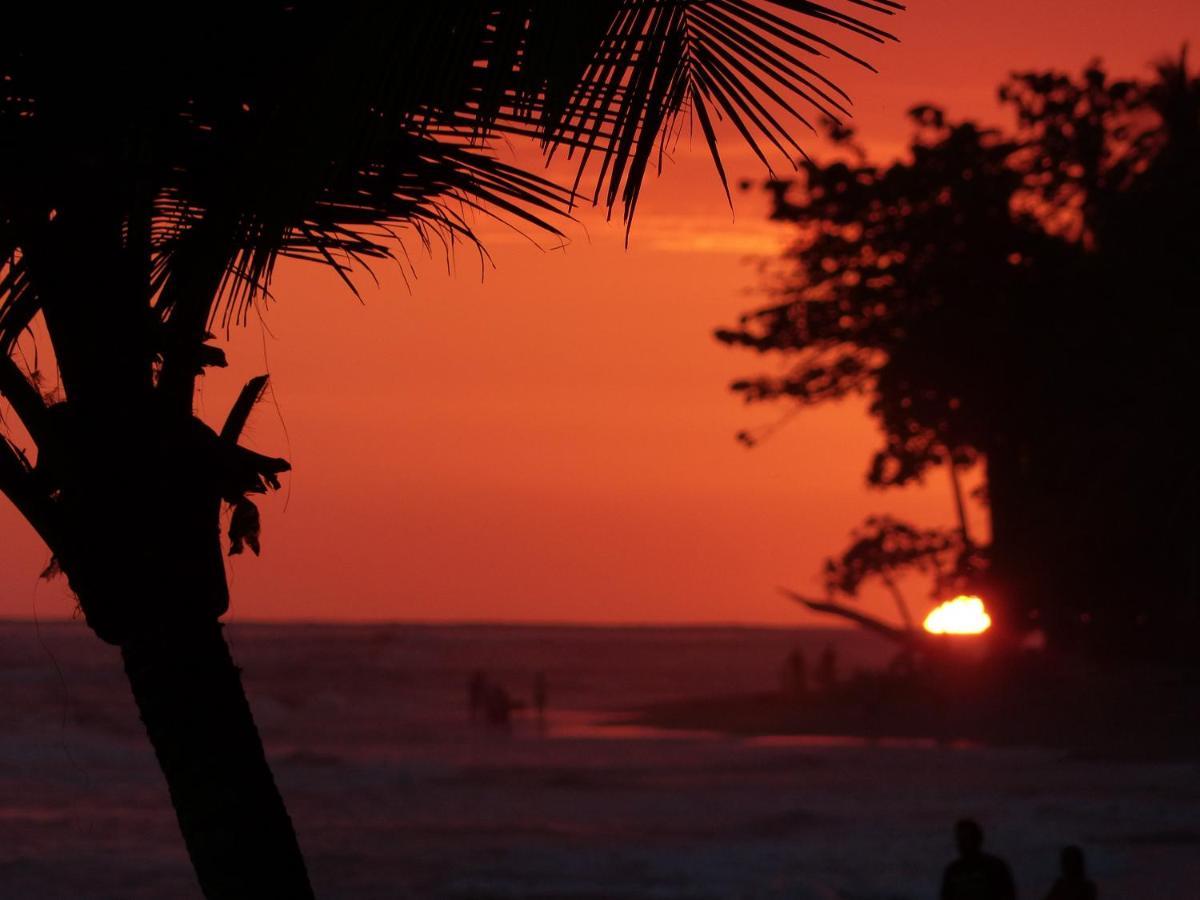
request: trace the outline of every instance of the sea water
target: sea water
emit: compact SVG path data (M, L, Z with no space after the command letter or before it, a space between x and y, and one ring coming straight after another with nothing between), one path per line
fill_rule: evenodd
M989 848L1011 860L1022 896L1041 897L1053 877L1059 846L1082 844L1105 898L1193 899L1200 896L1200 772L1195 765L1088 760L1041 748L942 747L933 743L770 737L739 739L706 732L676 733L605 724L644 704L681 698L772 691L788 650L799 645L811 660L833 642L846 669L883 663L887 647L858 632L773 629L371 625L363 626L233 624L227 632L321 898L544 898L622 900L693 898L796 898L800 900L934 898L942 867L952 854L950 827L965 814L985 824ZM76 624L0 623L0 899L9 900L198 898L163 784L124 682L118 654ZM547 720L519 711L507 732L470 722L466 685L477 668L519 700L531 697L534 674L544 671L550 688Z

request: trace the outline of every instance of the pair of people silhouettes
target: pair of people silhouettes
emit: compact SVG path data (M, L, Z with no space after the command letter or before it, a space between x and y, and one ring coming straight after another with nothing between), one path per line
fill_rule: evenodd
M955 838L960 856L945 869L940 897L944 900L1015 900L1016 894L1015 887L1009 866L1001 859L983 851L983 829L974 820L962 820L955 825ZM1061 874L1046 896L1046 900L1097 900L1096 885L1087 878L1082 851L1078 847L1070 846L1063 849L1061 856Z
M512 712L524 708L525 704L513 698L506 688L488 678L482 670L474 670L468 680L468 707L471 720L475 721L481 718L489 725L506 728L510 725ZM533 689L533 704L540 722L544 725L548 704L548 682L544 672L539 671L535 674Z
M513 710L519 705L502 685L491 680L480 670L476 670L471 676L468 685L468 698L471 721L475 721L482 716L484 722L490 726L501 728L509 727Z

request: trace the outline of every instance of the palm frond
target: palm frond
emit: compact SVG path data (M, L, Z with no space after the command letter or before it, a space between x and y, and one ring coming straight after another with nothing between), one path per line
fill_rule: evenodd
M465 0L436 4L306 2L169 8L148 22L134 9L85 9L65 27L54 11L26 6L8 21L10 38L0 45L0 154L0 346L8 348L54 289L30 273L29 258L51 273L79 249L78 237L66 241L55 214L76 220L86 204L88 219L119 232L95 239L120 250L121 296L133 295L159 325L139 354L163 360L159 385L190 399L192 379L207 358L201 348L215 314L227 323L243 318L250 302L268 286L279 256L327 264L353 287L352 269L393 255L405 231L423 245L475 239L471 219L484 214L552 235L582 195L631 223L643 184L688 122L695 121L728 190L719 144L724 120L768 167L774 157L791 163L804 152L794 133L814 116L844 116L850 99L817 67L833 56L867 65L843 44L892 40L875 22L901 8L894 0L599 0L591 2ZM574 186L562 188L540 172L500 160L493 147L509 138L536 139L549 159L562 153L575 165ZM54 328L81 330L70 339L85 348L94 314L78 318L59 314ZM82 302L68 295L56 301L60 312ZM122 321L136 321L137 309L125 309Z
M804 108L835 120L848 112L849 97L808 62L837 54L864 66L867 62L803 24L811 21L875 43L894 39L892 35L863 19L823 4L793 0L769 3L746 0L663 0L620 4L599 40L582 35L595 21L577 21L559 5L544 13L555 26L532 29L526 55L532 60L554 59L554 50L536 42L543 35L559 41L564 32L577 35L575 55L582 63L566 91L556 84L565 76L561 66L543 71L544 87L536 99L528 88L517 120L537 120L544 143L551 150L563 144L578 161L581 180L593 161L598 166L592 198L612 211L620 202L627 225L632 218L644 178L686 115L694 115L727 190L714 121L725 118L769 169L768 151L773 148L785 162L804 153L792 133L795 126L810 127ZM903 7L887 0L855 3L871 13L889 14Z

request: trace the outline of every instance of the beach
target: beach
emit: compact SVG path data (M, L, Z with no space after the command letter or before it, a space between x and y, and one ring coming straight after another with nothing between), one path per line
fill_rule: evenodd
M1011 861L1022 897L1045 893L1062 843L1082 844L1104 898L1191 899L1200 878L1200 772L1194 762L1089 758L1059 749L849 736L729 735L701 728L669 730L631 723L638 708L696 698L773 691L786 653L798 645L810 659L832 642L846 670L883 664L890 649L864 634L838 630L387 625L234 625L227 630L270 756L321 898L596 898L798 898L802 900L912 900L935 896L941 868L953 855L950 828L963 814L977 817L988 831L988 848ZM0 897L13 900L194 898L198 894L159 772L143 735L114 649L100 644L81 624L0 623ZM526 701L537 671L547 674L550 712L543 724L528 710L516 712L510 731L470 722L466 684L477 668Z

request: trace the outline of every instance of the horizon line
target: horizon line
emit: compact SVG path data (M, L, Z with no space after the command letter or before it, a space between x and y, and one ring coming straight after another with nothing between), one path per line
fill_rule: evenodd
M779 622L695 621L641 621L553 620L523 619L513 620L491 619L361 619L308 618L236 618L222 621L224 625L275 626L386 627L431 627L481 628L492 627L633 629L697 629L792 630L798 628L813 628L844 631L860 630L844 625L807 622L787 623ZM0 625L19 624L57 626L74 624L86 629L87 625L81 618L67 617L42 618L0 616Z

